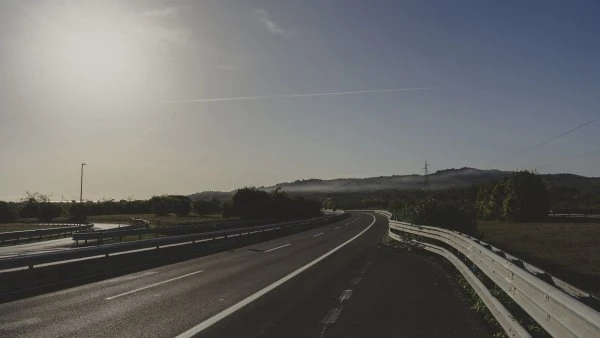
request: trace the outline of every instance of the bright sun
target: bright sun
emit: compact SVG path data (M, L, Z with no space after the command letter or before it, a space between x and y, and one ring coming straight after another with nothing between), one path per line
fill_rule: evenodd
M48 16L35 28L36 44L43 70L43 76L50 81L55 88L59 88L68 94L103 99L112 96L124 96L139 86L147 57L144 38L134 21L117 8L96 7L86 8L47 8L44 14Z

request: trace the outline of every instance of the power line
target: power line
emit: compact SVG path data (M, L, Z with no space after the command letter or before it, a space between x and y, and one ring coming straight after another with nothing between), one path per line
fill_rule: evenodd
M429 179L428 181L429 167L430 165L425 160L425 165L423 169L424 171L424 185L425 189L429 190Z
M548 167L557 164L565 162L570 161L584 157L585 157L596 154L596 153L600 153L600 149L596 149L596 150L588 152L575 156L559 160L540 166L539 166L535 169L540 169Z
M545 140L538 143L530 147L521 150L512 155L494 163L495 164L506 161L506 160L519 155L538 148L551 142L561 138L575 131L595 122L600 120L600 115L591 120L579 125L565 131L557 135Z

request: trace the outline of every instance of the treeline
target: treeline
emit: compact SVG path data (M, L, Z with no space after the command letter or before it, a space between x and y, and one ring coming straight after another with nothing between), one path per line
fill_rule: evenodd
M238 190L231 200L220 201L216 199L192 201L189 197L180 195L168 195L154 196L148 200L126 200L116 201L112 200L80 203L74 202L58 203L50 201L47 195L27 192L27 196L20 202L0 202L0 223L14 222L18 220L36 220L42 222L49 222L61 217L66 217L72 221L85 221L88 216L101 215L122 215L145 214L153 213L159 216L174 214L181 217L186 216L193 212L201 216L206 215L221 214L224 218L237 217L248 219L290 219L316 216L320 214L321 203L314 199L290 196L278 190L270 193L254 188L244 188Z
M550 203L549 205L551 212L562 214L576 213L579 214L600 214L600 193L587 192L583 192L574 187L558 186L549 186L548 191Z
M130 214L143 214L152 212L152 205L149 200L123 200L117 201L111 200L95 202L88 201L83 203L74 202L51 202L48 196L43 194L27 192L25 198L19 202L6 202L0 201L0 223L16 222L18 219L35 220L42 222L49 222L61 217L66 217L72 220L85 220L86 216L97 215Z
M278 189L270 193L252 187L248 188L239 189L232 198L231 209L232 215L245 219L290 219L314 217L320 215L321 203L317 200L294 196L291 196Z
M56 203L51 203L48 196L42 194L26 192L26 197L20 203L10 202L6 202L0 201L0 223L4 223L13 222L20 218L36 219L42 222L48 222L62 215L65 211L64 206Z
M152 212L159 216L165 216L173 213L178 216L187 216L192 211L199 215L222 214L226 217L231 217L230 206L230 201L224 201L222 202L215 199L209 200L202 200L192 201L189 197L180 195L164 195L160 196L154 196L149 201Z
M520 171L496 182L467 188L432 191L424 190L416 190L402 191L386 190L357 193L336 194L335 196L323 196L325 208L354 209L388 209L400 220L418 224L452 228L464 232L471 232L476 228L476 219L495 219L519 222L546 220L550 211L558 212L566 212L593 213L600 209L600 194L588 193L583 194L572 188L547 187L541 177L533 172ZM573 208L573 204L588 208Z

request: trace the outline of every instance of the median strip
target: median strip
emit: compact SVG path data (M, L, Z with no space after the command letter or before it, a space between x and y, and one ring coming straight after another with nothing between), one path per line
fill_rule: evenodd
M200 270L191 273L173 278L160 282L152 284L133 290L124 293L109 297L105 298L105 300L110 300L123 296L137 292L150 288L154 287L170 282L183 278L203 272L205 270Z

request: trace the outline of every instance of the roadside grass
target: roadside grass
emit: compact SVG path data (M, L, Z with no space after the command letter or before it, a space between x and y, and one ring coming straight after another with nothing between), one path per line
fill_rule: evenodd
M158 216L154 214L130 214L108 215L97 215L88 217L86 222L97 223L116 223L125 225L130 223L132 218L141 218L150 221L150 227L156 227L178 225L193 225L208 221L236 220L237 218L224 219L221 214L204 215L200 215L193 213L186 216L178 216L174 214L163 216ZM67 217L60 217L52 221L55 223L45 223L41 224L35 219L18 219L16 222L0 224L0 232L6 232L53 228L54 227L61 227L61 222L71 222Z
M3 223L5 224L0 224L0 232L7 232L20 231L40 229L45 229L57 227L61 226L57 224L48 224L26 223Z
M588 219L588 222L562 220L555 222L550 221L541 223L516 223L480 220L478 224L479 238L544 270L566 281L598 295L600 291L600 222Z
M224 219L221 214L205 215L198 215L194 213L191 213L186 216L179 216L172 214L164 216L158 216L154 214L140 214L118 215L97 215L88 217L88 221L94 223L121 223L125 224L130 222L132 218L141 218L150 221L151 226L158 226L181 225L190 224L190 225L205 221L219 221Z

